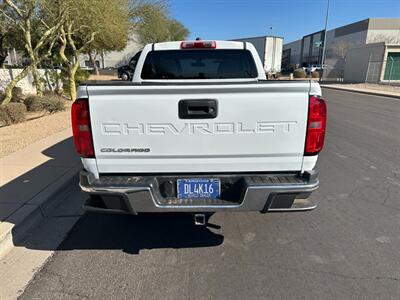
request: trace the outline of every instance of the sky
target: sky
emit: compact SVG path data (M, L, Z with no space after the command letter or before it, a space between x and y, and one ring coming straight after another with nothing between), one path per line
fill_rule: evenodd
M283 37L285 43L298 39L307 34L324 29L327 0L196 0L170 0L170 15L183 23L191 31L190 40L199 37L206 39L229 39L267 35L274 35ZM331 0L329 16L328 30L368 18L400 18L400 0Z

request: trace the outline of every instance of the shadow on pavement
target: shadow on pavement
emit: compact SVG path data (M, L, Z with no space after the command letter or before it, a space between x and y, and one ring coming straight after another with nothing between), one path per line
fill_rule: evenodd
M128 253L137 254L142 249L207 247L220 245L223 241L223 236L212 232L208 227L194 225L193 216L189 214L158 214L122 215L87 213L81 217L81 208L85 196L78 192L78 182L74 182L75 187L71 187L68 195L64 195L59 206L55 211L42 209L42 213L46 216L40 227L36 227L22 240L21 233L18 227L13 229L13 242L15 246L41 250L54 250L58 247L59 251L94 249L120 249ZM68 138L46 149L42 153L51 159L11 181L0 188L0 199L8 199L21 209L35 206L31 198L50 186L66 172L75 166L80 164L80 160L74 149L72 138ZM59 247L58 245L62 238L77 219L79 219L66 239ZM17 224L17 218L15 213L8 216L6 222ZM74 208L69 207L67 212L62 206L68 201L73 203Z
M79 157L75 154L72 138L67 138L53 145L42 152L42 154L50 159L44 162L19 176L0 186L0 205L8 205L8 210L0 206L0 218L2 222L6 221L13 224L21 218L15 216L17 211L22 209L27 210L38 205L38 201L35 197L45 190L50 187L59 179L60 179L69 171L80 164ZM29 168L29 160L33 160L44 161L45 159L36 153L31 153L29 147L3 159L1 168L5 169L1 171L7 181L7 176L18 172L18 168Z
M207 226L196 226L193 222L193 217L189 214L140 214L135 216L127 215L97 214L93 213L86 213L78 222L70 233L69 237L62 243L58 249L60 251L66 250L87 249L120 249L129 254L138 254L141 249L176 248L183 248L206 247L217 246L223 243L224 238L222 235L212 232Z

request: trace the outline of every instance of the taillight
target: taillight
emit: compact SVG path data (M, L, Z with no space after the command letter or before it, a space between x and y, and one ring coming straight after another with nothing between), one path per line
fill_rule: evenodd
M181 42L181 49L195 49L208 48L215 49L216 47L216 42L214 41L183 41L185 42Z
M78 99L72 104L71 113L72 126L73 132L74 142L76 150L82 157L89 158L94 158L94 152L92 140L91 128L90 123L89 105L87 99Z
M326 121L327 113L325 100L318 96L309 96L309 107L307 128L305 148L305 155L310 156L318 154L323 148L326 128Z

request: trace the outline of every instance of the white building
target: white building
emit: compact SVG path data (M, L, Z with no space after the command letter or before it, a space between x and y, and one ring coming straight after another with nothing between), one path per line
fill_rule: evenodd
M258 54L263 65L264 69L267 74L273 74L281 72L282 57L283 39L282 37L270 36L259 36L257 37L252 37L236 39L233 39L233 41L247 42L253 44Z
M4 65L9 66L21 66L23 63L28 61L28 59L27 58L23 56L23 54L15 49L11 49L13 50L8 51L8 57L7 55L5 62L4 60Z
M123 65L127 64L131 58L143 47L136 41L135 36L132 36L124 50L118 51L107 52L103 54L96 57L96 63L98 67L103 69L108 68L116 68ZM82 55L80 65L82 67L92 67L88 55Z

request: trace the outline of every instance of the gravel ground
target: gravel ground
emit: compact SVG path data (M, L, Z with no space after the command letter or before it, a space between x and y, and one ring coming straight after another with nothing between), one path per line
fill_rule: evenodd
M116 74L114 75L91 75L89 79L90 80L104 81L115 80L119 80Z
M57 113L21 123L0 128L0 157L6 156L35 142L48 136L63 130L71 126L70 121L70 109L71 103L67 102L65 111Z

